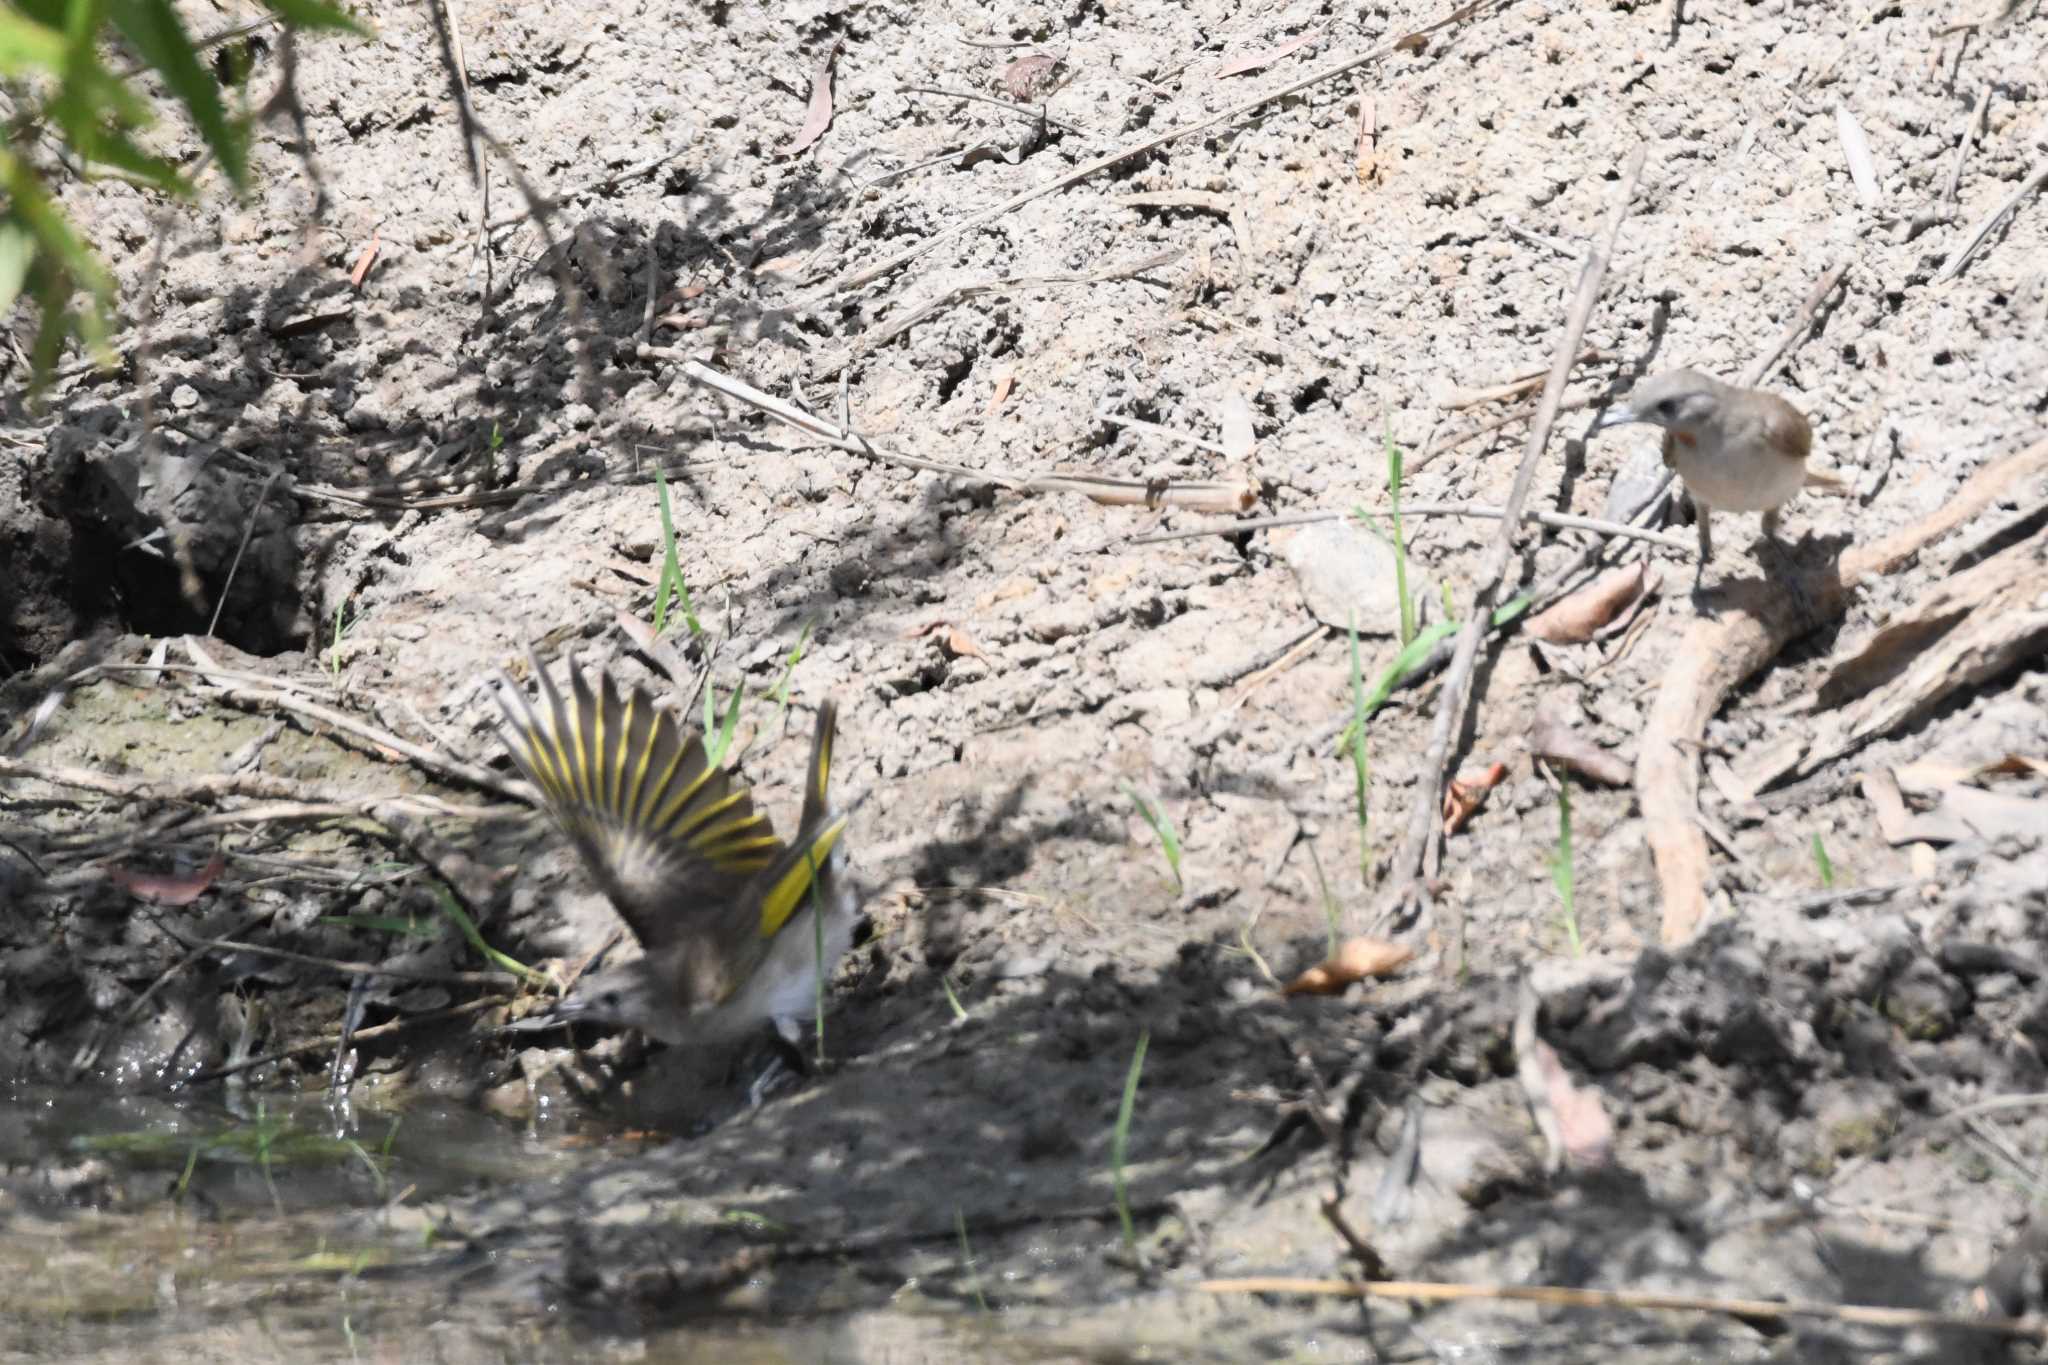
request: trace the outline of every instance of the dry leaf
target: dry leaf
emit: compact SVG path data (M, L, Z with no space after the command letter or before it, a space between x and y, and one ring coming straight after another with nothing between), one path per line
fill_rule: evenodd
M657 636L650 625L627 611L615 611L614 621L638 649L651 654L656 647Z
M904 631L902 638L915 639L930 636L935 637L942 651L950 657L970 657L993 663L989 654L965 631L945 620L936 620Z
M1036 591L1037 586L1030 578L1014 577L1000 584L995 588L978 596L976 602L977 609L984 610L1006 601L1018 600L1029 596Z
M843 41L836 38L817 65L805 123L783 152L784 157L794 157L808 148L824 134L833 117L833 101L831 85L832 67Z
M984 416L992 414L1005 402L1014 386L1014 372L1006 369L998 376L991 399L984 411Z
M956 627L948 627L938 636L941 649L951 657L969 657L992 663L989 655L965 632Z
M1523 628L1526 633L1551 643L1576 643L1588 640L1647 592L1652 583L1645 562L1639 561L1602 576L1528 620Z
M1506 778L1507 768L1504 763L1496 762L1480 772L1463 774L1453 778L1446 784L1442 805L1445 837L1456 833L1482 804L1488 791Z
M1282 989L1285 996L1301 994L1327 995L1338 994L1355 981L1389 976L1414 957L1414 950L1408 946L1376 938L1362 936L1344 940L1334 955L1303 972Z
M1606 1117L1597 1089L1575 1086L1556 1051L1540 1038L1534 1044L1535 1069L1540 1073L1558 1125L1557 1135L1566 1161L1580 1170L1605 1166L1611 1155L1614 1135L1611 1121Z
M1242 393L1234 386L1226 391L1223 402L1221 420L1223 449L1227 458L1241 463L1249 460L1257 446L1253 418L1249 404Z
M350 273L351 287L359 290L379 253L380 245L379 231L373 228L371 238L359 255Z
M1360 116L1355 154L1356 175L1361 184L1370 185L1379 179L1377 148L1378 137L1376 99L1370 95L1361 100Z
M1247 55L1227 61L1216 72L1217 78L1225 78L1260 69L1318 41L1322 36L1321 30L1311 30L1268 50Z
M1536 1022L1541 1000L1525 981L1513 1030L1517 1078L1546 1147L1546 1169L1554 1174L1568 1161L1579 1169L1605 1166L1612 1155L1613 1129L1596 1090L1576 1086L1555 1050L1537 1035Z
M1601 784L1618 787L1628 786L1633 780L1633 767L1617 755L1603 748L1548 711L1540 710L1530 732L1529 740L1532 753L1548 762L1559 765Z
M180 907L191 904L209 889L224 870L224 856L217 852L205 866L194 873L186 875L133 872L119 867L108 867L108 878L137 898L164 907Z
M1058 59L1048 54L1034 53L1018 57L1004 67L1001 78L1002 86L1012 99L1020 103L1032 103L1045 93L1060 63Z

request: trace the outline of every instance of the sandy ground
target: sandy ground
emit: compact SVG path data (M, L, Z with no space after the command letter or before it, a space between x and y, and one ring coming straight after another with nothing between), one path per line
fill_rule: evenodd
M745 686L740 765L770 809L791 819L812 707L834 696L872 928L835 985L825 1071L753 1109L707 1094L671 1142L596 1150L573 1179L487 1184L447 1210L515 1304L599 1304L637 1327L708 1309L831 1358L936 1357L931 1316L998 1310L1003 1350L1058 1357L1965 1360L2001 1339L1835 1322L1203 1292L1205 1278L1356 1274L1325 1198L1400 1279L1551 1285L1959 1310L2022 1233L2048 1134L2040 1109L1961 1110L2044 1089L2048 685L2037 583L2048 486L2048 206L2029 198L1952 273L1943 267L2048 152L2048 25L2037 8L1498 3L1397 47L1447 11L1407 2L1333 16L1312 6L583 5L494 0L458 15L489 188L476 183L429 8L369 3L376 41L302 45L299 124L268 124L257 194L168 213L116 185L69 195L119 266L131 317L121 374L70 373L40 411L12 403L0 503L9 736L64 675L220 624L206 656L452 760L504 769L480 681L534 643L652 681L615 616L646 616L661 562L654 469L668 471L682 568L708 634L679 644L724 690ZM1385 543L1347 523L1133 543L1229 519L1196 503L1245 490L1251 516L1387 506L1385 438L1405 451L1409 503L1502 506L1516 477L1536 393L1473 396L1551 365L1587 252L1604 239L1635 150L1647 151L1528 506L1602 519L1623 466L1657 458L1647 427L1589 428L1638 377L1684 365L1732 379L1785 344L1770 387L1800 406L1848 496L1798 498L1776 546L1728 515L1700 592L1690 551L1615 540L1657 580L1626 625L1584 644L1498 634L1481 651L1449 766L1505 776L1443 850L1427 915L1398 914L1409 811L1433 792L1440 670L1371 718L1366 818L1339 734L1354 705L1348 611L1369 681L1400 648ZM338 1028L348 978L280 961L218 956L133 1003L187 948L86 865L169 808L143 791L59 792L13 771L0 790L0 1022L19 1076L89 1071L129 1085L220 1064L255 998L275 1048ZM491 943L526 960L582 958L615 926L565 850L485 784L188 672L143 689L128 672L81 686L14 760L136 778L238 770L351 803L434 795L464 810L414 821L466 868ZM1855 549L1922 525L2001 461L2033 450L1975 516L1804 616L1710 711L1698 746L1703 922L1674 937L1637 790L1573 782L1570 912L1558 889L1558 779L1529 755L1539 713L1632 764L1664 692L1701 671L1696 628L1810 594ZM368 827L240 823L192 925L335 959L474 971L467 946L335 926L323 916L436 916L422 876L364 888L394 855ZM460 1008L486 987L383 979L367 1021L418 1021L363 1048L369 1078L562 1122L572 1082L628 1065L635 1049L523 1048ZM1499 523L1413 514L1403 525L1422 626L1471 612ZM1273 986L1321 957L1337 930L1399 933L1417 959L1343 997L1281 999ZM1606 1153L1551 1148L1531 1115L1526 998L1558 1067L1532 1091L1604 1114ZM681 357L859 431L885 458L830 447L690 378ZM1139 1037L1148 1043L1126 1158L1137 1246L1124 1246L1110 1188L1112 1127ZM1509 560L1509 592L1541 581L1599 537L1529 525ZM218 837L169 820L123 866L192 867ZM1846 715L1930 658L1943 661L1896 716L1844 730ZM794 155L820 62L835 46L830 127ZM2002 595L1926 606L1973 568L2018 564ZM1185 846L1179 887L1131 794L1158 802ZM1051 474L1138 484L1142 505L1109 505ZM1867 777L1896 771L1909 807L1888 831ZM317 1051L265 1073L276 1085L320 1084L329 1058ZM1844 117L1871 147L1869 199L1850 175ZM1150 141L1065 187L996 207ZM537 224L511 170L555 207Z

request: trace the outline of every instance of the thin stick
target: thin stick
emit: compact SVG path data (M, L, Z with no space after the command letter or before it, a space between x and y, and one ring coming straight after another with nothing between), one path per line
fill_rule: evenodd
M523 211L489 222L484 231L492 234L520 225L540 214L542 210L556 208L579 196L596 190L613 188L644 177L679 157L694 142L694 137L677 144L660 154L630 168L596 177L560 192L537 207L530 205Z
M1487 387L1470 389L1455 389L1438 402L1438 407L1457 410L1489 402L1518 397L1541 386L1547 376L1547 371L1525 373L1505 382ZM1575 364L1580 365L1598 363L1613 357L1594 346L1581 354Z
M214 611L209 623L207 634L210 638L216 635L218 623L244 554L270 490L283 471L281 467L272 471L259 492L259 496L250 514L228 574L218 597Z
M1258 1277L1201 1281L1198 1287L1207 1293L1266 1293L1441 1302L1484 1300L1537 1303L1555 1307L1607 1308L1712 1313L1742 1318L1775 1321L1797 1318L1817 1318L1848 1324L1908 1329L1929 1328L1972 1331L2048 1341L2048 1323L2030 1319L1982 1318L1917 1309L1794 1301L1719 1298L1702 1296L1525 1285L1488 1285L1395 1281L1351 1281Z
M1175 249L1090 272L1011 277L956 286L901 317L892 319L874 334L857 339L848 353L817 372L823 378L842 372L861 357L883 347L913 327L946 308L976 296L1028 288L1064 285L1090 285L1134 277L1173 264L1186 254L1184 250Z
M1035 200L1077 184L1121 163L1178 140L1254 113L1264 106L1414 46L1416 40L1488 11L1506 8L1514 0L1471 0L1435 22L1360 54L1340 60L1271 91L1225 109L1209 117L1161 133L1095 159L1038 186L1025 190L935 233L911 247L841 278L807 301L805 306L822 308L857 289L887 275L945 243L986 225Z
M168 1084L166 1089L175 1090L207 1082L302 1055L330 1051L341 1043L344 1035L334 1034L311 1040L256 1057L199 1072ZM357 1042L384 1037L421 1024L478 1013L510 1002L511 997L488 996L456 1006L406 1018L397 1018L368 1028L355 1030L350 1036Z
M1084 128L1052 117L1040 106L1026 105L976 93L929 85L908 85L896 87L899 94L925 94L987 104L1087 136L1093 136Z
M1190 445L1198 449L1221 456L1228 456L1229 452L1219 443L1160 424L1139 419L1124 417L1109 413L1098 412L1094 419L1105 424L1122 427L1138 432Z
M1971 256L2005 218L2017 208L2022 201L2048 183L2048 159L2037 164L2018 188L1975 228L1971 236L1956 249L1932 279L1935 284L1954 278L1960 272Z
M473 253L483 260L486 278L481 300L486 314L490 312L493 290L493 265L486 226L490 216L490 196L487 165L480 142L474 130L473 98L466 70L466 57L461 30L459 0L445 0L454 71L463 108L462 121L470 170L479 190L479 208Z
M993 469L977 469L903 454L873 444L856 429L835 424L707 366L690 353L664 347L642 346L635 348L640 357L678 362L685 378L747 404L825 444L882 464L996 485L1020 493L1077 492L1110 505L1177 506L1217 511L1245 511L1257 503L1258 490L1250 484L1230 481L1133 480L1081 474L1026 475Z
M1946 214L1951 220L1955 214L1960 180L1971 150L1975 131L1982 122L1992 94L1991 86L1987 83L1981 90L1978 98L1964 125L1955 156L1940 201Z
M246 686L218 685L211 694L219 700L249 709L277 708L318 721L402 757L431 774L453 778L498 795L523 800L529 799L529 790L525 784L504 779L485 767L438 753L341 712L282 692ZM192 640L186 640L187 650L202 667L210 668L213 662Z
M205 955L205 946L192 949L182 958L160 973L112 1024L96 1031L89 1043L75 1056L68 1075L74 1082L97 1062L107 1043L121 1034L164 985ZM266 908L248 917L234 932L236 936L249 932L276 913L275 908Z
M1506 507L1491 559L1459 636L1440 695L1404 844L1393 869L1398 880L1398 904L1413 907L1418 913L1427 900L1421 873L1433 840L1441 834L1440 800L1452 743L1463 717L1480 642L1490 629L1493 610L1505 592L1524 503L1581 346L1583 334L1604 282L1605 271L1644 165L1647 150L1639 146L1622 169L1622 187L1612 210L1604 238L1589 248L1579 286Z
M1325 510L1257 518L1135 537L1122 543L1130 546L1143 545L1216 535L1225 535L1338 520L1355 515L1350 511ZM1523 519L1555 528L1586 531L1614 538L1635 539L1689 555L1695 550L1691 540L1622 523L1540 510L1525 511ZM1503 508L1477 504L1449 503L1402 503L1402 517L1444 515L1498 520L1506 516Z
M231 938L210 938L188 935L170 924L159 921L158 927L175 939L198 951L243 952L333 971L346 976L374 974L405 980L437 984L482 985L502 987L518 985L518 980L512 973L499 971L424 971L366 962L339 960Z

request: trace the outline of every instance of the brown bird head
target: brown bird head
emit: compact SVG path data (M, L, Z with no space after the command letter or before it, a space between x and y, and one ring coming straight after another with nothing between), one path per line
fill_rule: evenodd
M1592 427L1595 431L1630 423L1647 423L1675 432L1695 432L1719 421L1724 405L1736 391L1712 377L1693 370L1677 370L1654 376L1637 384L1624 401L1609 408Z

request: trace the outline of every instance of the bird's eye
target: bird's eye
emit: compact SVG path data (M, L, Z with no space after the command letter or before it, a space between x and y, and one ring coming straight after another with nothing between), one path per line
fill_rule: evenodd
M1678 401L1674 398L1666 398L1656 405L1657 410L1661 415L1669 417L1677 415Z
M604 992L600 998L602 1003L609 1007L617 1006L621 998L619 991L612 989Z

